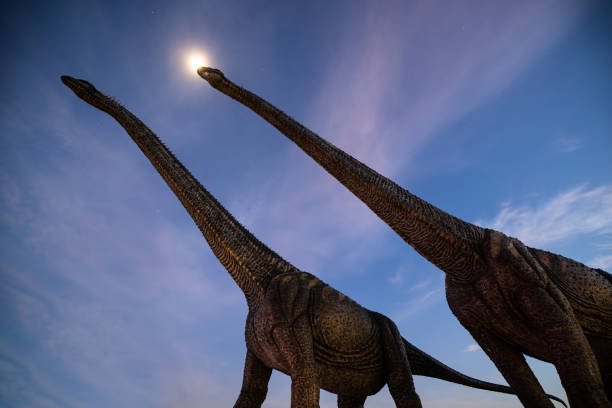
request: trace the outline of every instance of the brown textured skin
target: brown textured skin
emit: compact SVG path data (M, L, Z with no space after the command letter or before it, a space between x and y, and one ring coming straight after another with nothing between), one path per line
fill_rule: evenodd
M265 399L272 368L283 372L292 377L291 407L296 408L318 408L320 387L338 395L338 407L361 408L367 396L375 394L387 383L397 407L420 407L421 403L414 389L412 374L424 375L478 388L513 394L510 388L473 379L451 369L415 347L402 338L393 322L384 316L366 309L310 274L302 272L281 258L259 241L234 219L140 120L115 100L102 94L88 82L65 76L61 80L87 103L110 114L122 125L181 201L208 242L214 253L244 293L249 307L245 333L247 351L242 389L234 407L259 408Z
M575 408L611 407L612 393L612 276L606 272L588 267L565 257L525 246L520 241L493 230L484 229L456 218L420 199L318 136L266 101L229 81L220 70L202 67L197 71L210 85L253 110L295 143L359 198L419 253L446 273L447 300L452 311L490 357L515 391L523 404L528 407L548 407L553 406L524 359L525 354L554 364L569 398L570 405Z

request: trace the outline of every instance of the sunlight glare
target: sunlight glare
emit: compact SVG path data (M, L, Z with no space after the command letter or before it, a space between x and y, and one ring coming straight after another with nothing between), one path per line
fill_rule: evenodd
M187 63L189 68L192 72L198 70L196 69L202 66L206 66L206 60L204 56L202 54L198 53L193 53L188 56Z

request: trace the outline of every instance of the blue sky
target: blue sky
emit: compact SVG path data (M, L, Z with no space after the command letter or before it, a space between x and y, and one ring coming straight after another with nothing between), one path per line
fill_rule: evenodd
M245 298L214 256L183 208L127 135L111 118L79 100L58 79L63 74L83 78L116 97L153 129L209 190L255 235L299 268L313 273L362 304L393 318L405 338L454 368L484 380L504 382L500 374L450 312L444 296L443 273L419 256L354 197L273 128L239 104L218 93L185 66L189 54L197 50L235 82L263 96L324 137L424 199L461 218L517 236L530 246L546 249L610 271L612 259L612 13L605 1L471 1L353 2L191 1L161 2L26 2L5 6L1 18L2 60L0 194L0 405L12 407L231 407L240 389L245 348L242 330L247 311ZM425 407L519 407L518 399L416 376L416 386ZM274 372L265 408L289 406L289 378ZM564 396L553 366L529 360L546 391ZM365 403L370 406L394 407L386 388ZM321 407L335 407L335 396L322 392Z

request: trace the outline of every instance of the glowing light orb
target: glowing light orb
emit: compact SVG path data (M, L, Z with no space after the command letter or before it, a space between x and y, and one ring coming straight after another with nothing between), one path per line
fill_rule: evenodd
M198 54L194 53L195 54L190 54L188 58L187 59L187 64L190 70L195 72L198 68L202 66L206 66L206 59L202 54Z

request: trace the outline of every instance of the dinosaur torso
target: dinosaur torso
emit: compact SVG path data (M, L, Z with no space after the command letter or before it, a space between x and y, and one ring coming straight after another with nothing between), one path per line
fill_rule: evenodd
M295 321L304 319L310 328L313 341L312 346L321 388L333 393L350 395L361 392L371 395L379 391L385 383L383 351L379 327L373 314L354 301L310 274L301 272L278 275L270 283L263 300L256 308L249 313L245 331L247 347L266 364L275 369L290 374L289 365L284 357L275 333L278 327L293 329Z
M526 318L524 300L533 295L542 297L546 291L545 286L536 288L543 293L535 293L532 285L522 280L520 276L514 275L506 276L502 272L503 284L499 281L500 274L492 269L489 274L484 274L469 282L455 280L450 276L446 275L446 294L449 307L464 327L474 335L474 331L485 331L490 335L511 345L520 352L539 359L548 360L547 354L548 346L546 339L541 337L538 326L532 326ZM551 320L550 325L558 323Z

